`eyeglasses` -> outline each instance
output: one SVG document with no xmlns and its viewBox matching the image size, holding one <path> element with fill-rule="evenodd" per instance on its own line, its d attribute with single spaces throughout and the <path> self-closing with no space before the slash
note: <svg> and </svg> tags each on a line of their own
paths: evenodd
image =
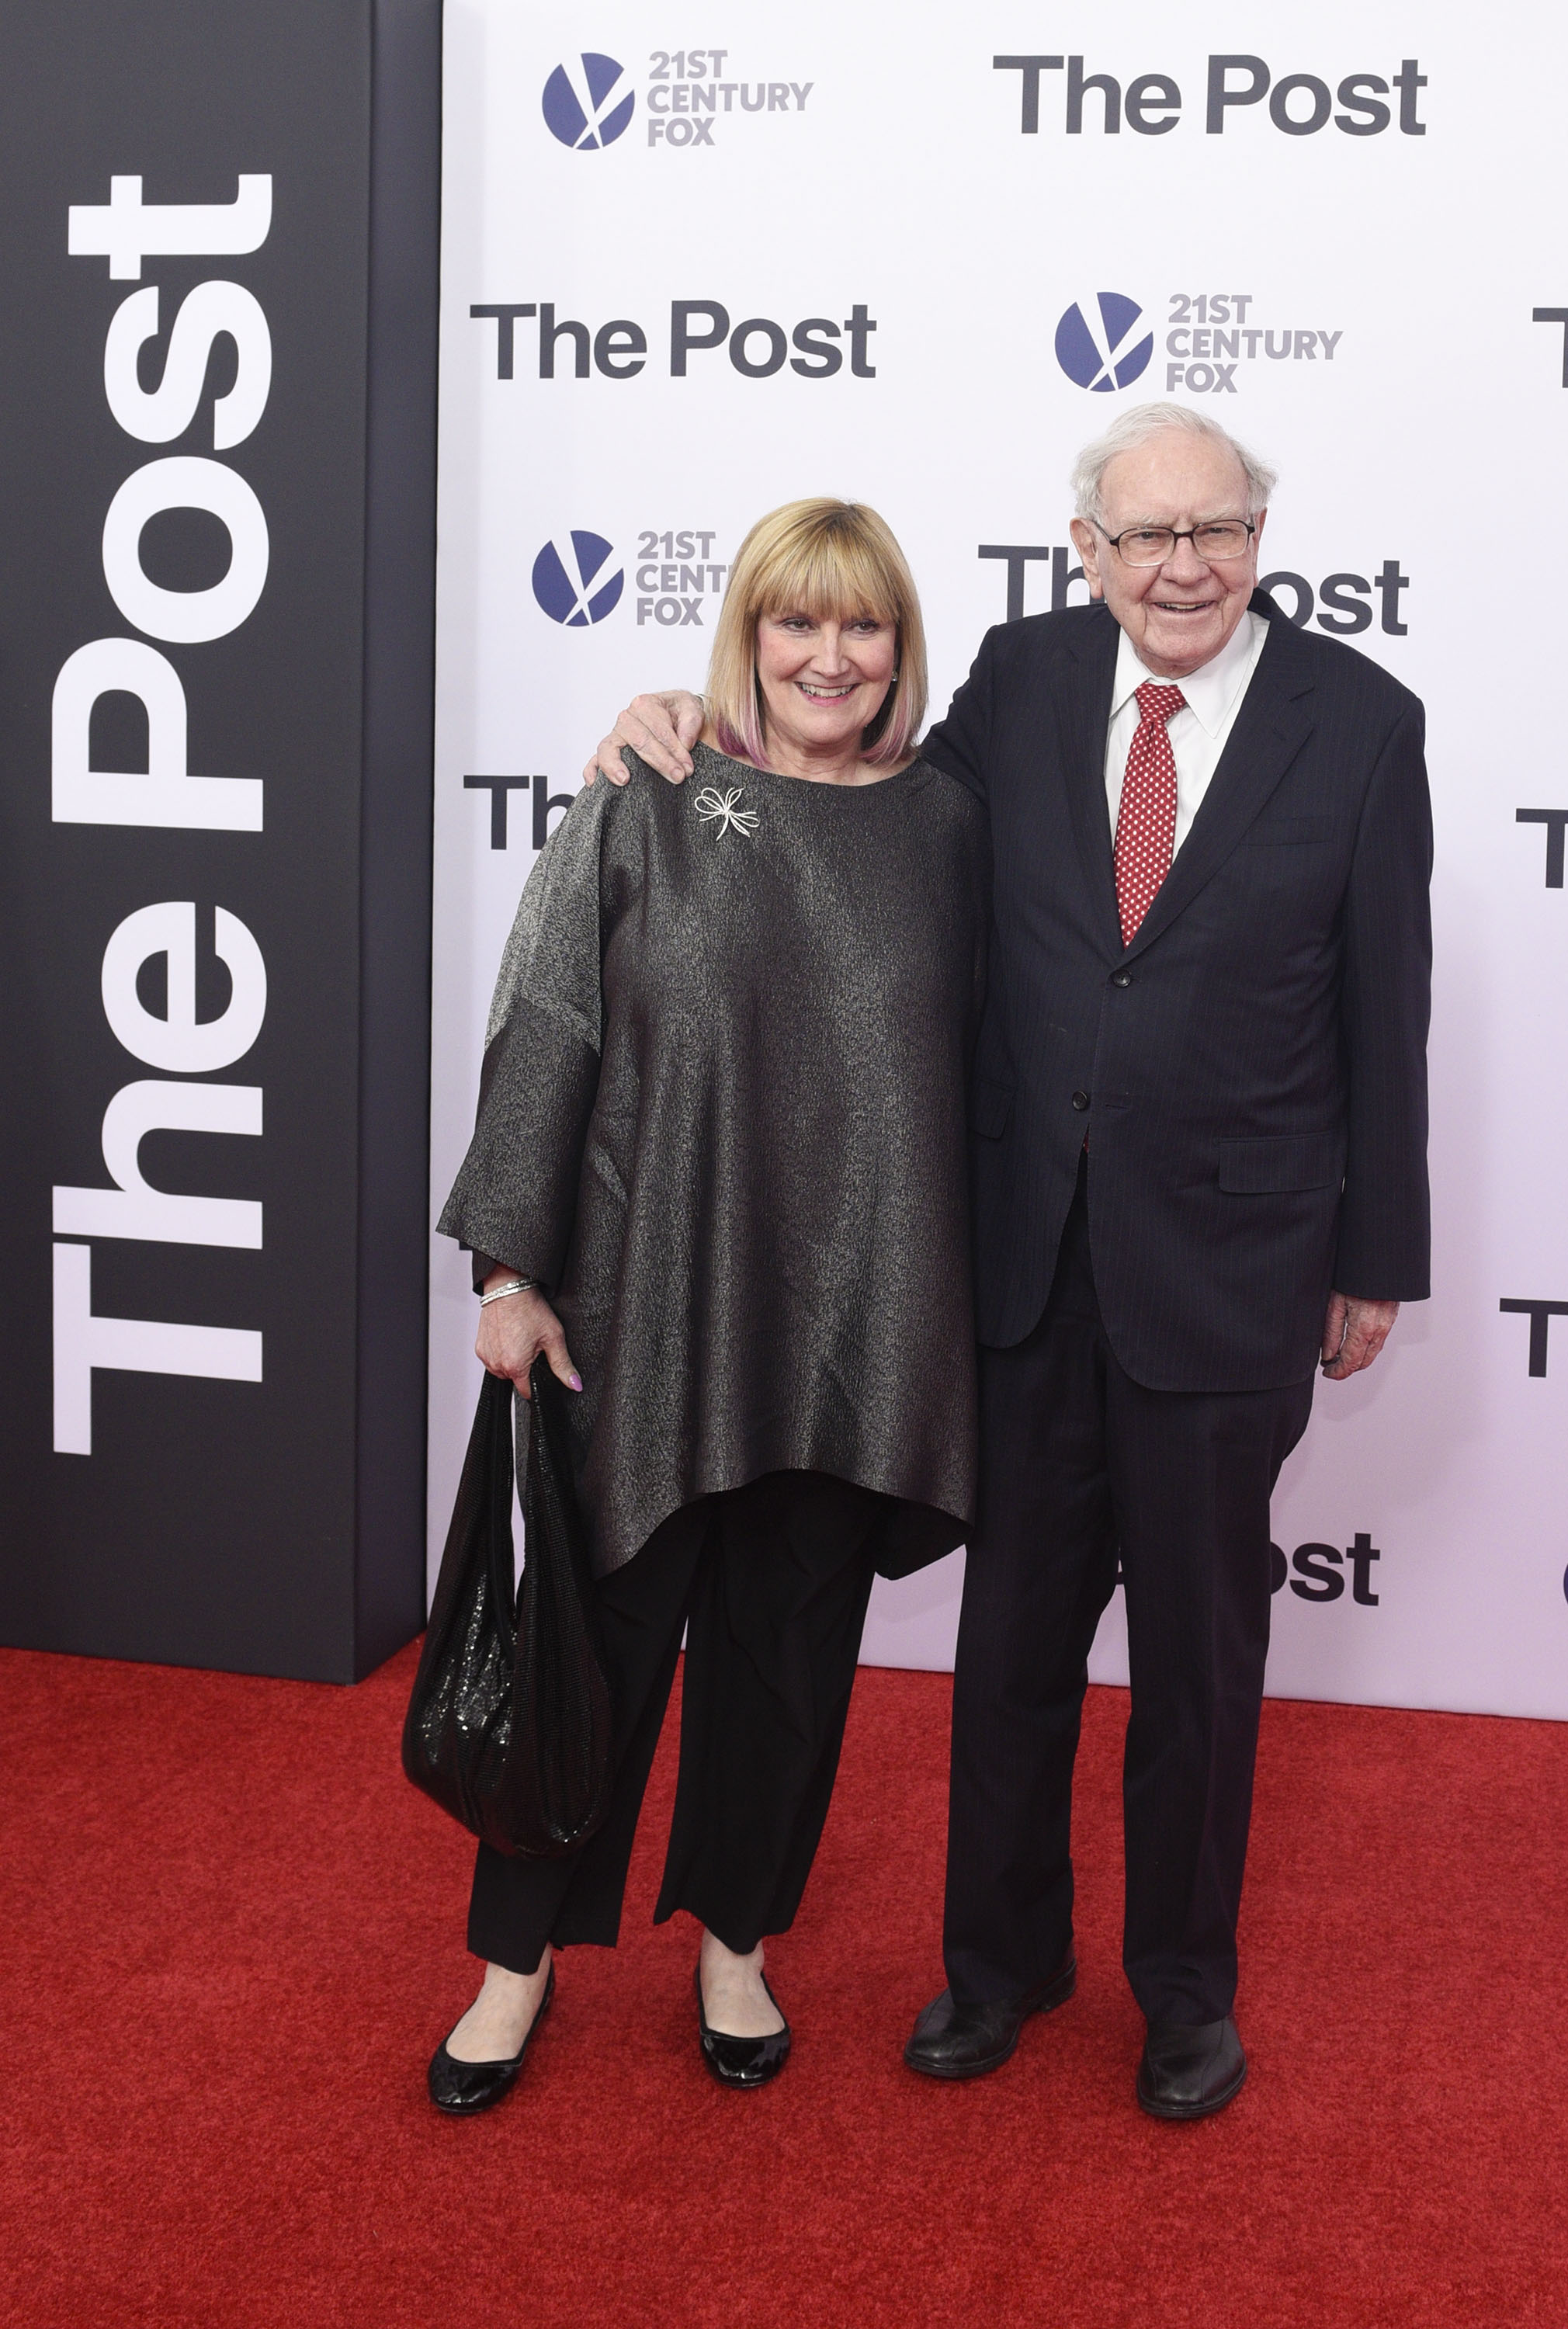
<svg viewBox="0 0 1568 2329">
<path fill-rule="evenodd" d="M 1214 521 L 1188 530 L 1137 526 L 1113 536 L 1095 520 L 1096 527 L 1129 567 L 1157 568 L 1172 556 L 1179 541 L 1190 541 L 1197 556 L 1207 565 L 1244 557 L 1256 527 L 1253 521 Z"/>
</svg>

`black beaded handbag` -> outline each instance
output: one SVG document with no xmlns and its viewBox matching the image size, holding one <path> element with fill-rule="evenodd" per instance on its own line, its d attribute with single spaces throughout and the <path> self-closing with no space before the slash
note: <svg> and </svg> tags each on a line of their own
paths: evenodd
<svg viewBox="0 0 1568 2329">
<path fill-rule="evenodd" d="M 520 1589 L 512 1590 L 512 1384 L 487 1373 L 482 1389 L 403 1732 L 402 1762 L 408 1777 L 479 1838 L 509 1856 L 562 1857 L 592 1836 L 607 1812 L 611 1775 L 611 1712 L 585 1532 L 576 1501 L 566 1433 L 565 1392 L 541 1355 L 530 1370 L 530 1424 L 523 1493 L 525 1557 Z"/>
</svg>

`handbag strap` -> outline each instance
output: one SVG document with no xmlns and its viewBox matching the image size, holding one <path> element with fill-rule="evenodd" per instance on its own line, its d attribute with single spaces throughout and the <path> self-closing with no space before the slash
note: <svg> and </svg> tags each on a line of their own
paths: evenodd
<svg viewBox="0 0 1568 2329">
<path fill-rule="evenodd" d="M 484 1517 L 492 1589 L 496 1613 L 510 1653 L 515 1654 L 517 1593 L 514 1573 L 512 1505 L 513 1481 L 512 1431 L 517 1394 L 508 1378 L 489 1375 L 484 1391 L 489 1402 L 489 1445 L 487 1448 Z"/>
</svg>

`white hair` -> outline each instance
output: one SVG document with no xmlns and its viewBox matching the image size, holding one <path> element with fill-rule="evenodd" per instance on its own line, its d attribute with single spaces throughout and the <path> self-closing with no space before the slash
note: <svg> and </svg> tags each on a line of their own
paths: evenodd
<svg viewBox="0 0 1568 2329">
<path fill-rule="evenodd" d="M 1189 406 L 1171 401 L 1158 401 L 1137 406 L 1122 413 L 1103 436 L 1082 450 L 1069 478 L 1078 518 L 1097 523 L 1103 521 L 1103 483 L 1106 469 L 1116 457 L 1142 446 L 1161 434 L 1177 429 L 1226 447 L 1239 461 L 1245 478 L 1248 518 L 1254 518 L 1267 505 L 1277 482 L 1277 474 L 1217 422 Z"/>
</svg>

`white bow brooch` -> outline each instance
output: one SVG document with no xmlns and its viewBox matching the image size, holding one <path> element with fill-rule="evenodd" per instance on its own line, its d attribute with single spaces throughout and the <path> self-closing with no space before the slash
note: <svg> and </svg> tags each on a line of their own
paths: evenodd
<svg viewBox="0 0 1568 2329">
<path fill-rule="evenodd" d="M 748 835 L 759 824 L 758 813 L 753 810 L 737 808 L 735 804 L 743 797 L 744 787 L 735 787 L 722 796 L 711 786 L 696 795 L 695 806 L 699 816 L 706 820 L 718 820 L 714 825 L 715 834 L 721 834 L 730 827 Z"/>
</svg>

